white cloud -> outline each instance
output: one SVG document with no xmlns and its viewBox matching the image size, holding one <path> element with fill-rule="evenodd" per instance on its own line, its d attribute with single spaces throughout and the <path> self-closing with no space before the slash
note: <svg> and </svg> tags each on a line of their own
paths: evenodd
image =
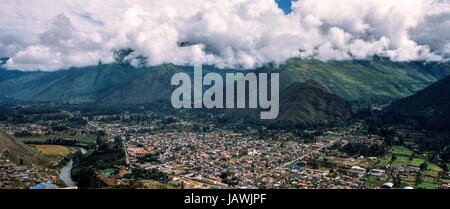
<svg viewBox="0 0 450 209">
<path fill-rule="evenodd" d="M 376 54 L 388 56 L 396 60 L 406 60 L 421 59 L 438 60 L 450 55 L 449 33 L 450 15 L 450 2 L 446 0 L 303 0 L 293 3 L 293 13 L 286 15 L 277 6 L 274 0 L 175 0 L 155 1 L 133 0 L 128 1 L 112 0 L 105 1 L 95 0 L 75 0 L 71 1 L 49 0 L 0 0 L 0 56 L 8 56 L 12 58 L 6 67 L 24 70 L 56 70 L 73 66 L 83 66 L 112 61 L 112 50 L 128 47 L 134 48 L 138 54 L 148 57 L 148 64 L 153 65 L 171 63 L 183 65 L 201 64 L 213 64 L 219 67 L 244 68 L 252 68 L 268 62 L 282 63 L 288 58 L 296 56 L 313 57 L 323 59 L 337 59 L 362 58 Z M 184 47 L 179 47 L 182 42 L 187 43 Z"/>
</svg>

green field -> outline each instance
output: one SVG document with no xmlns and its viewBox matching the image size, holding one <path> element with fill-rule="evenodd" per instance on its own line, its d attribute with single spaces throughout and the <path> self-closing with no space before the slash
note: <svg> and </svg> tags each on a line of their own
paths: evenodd
<svg viewBox="0 0 450 209">
<path fill-rule="evenodd" d="M 403 143 L 406 145 L 412 146 L 416 144 L 417 143 L 413 142 L 408 141 Z"/>
<path fill-rule="evenodd" d="M 339 138 L 339 136 L 333 135 L 326 135 L 328 136 L 324 136 L 323 139 L 326 140 L 334 140 L 338 138 Z"/>
<path fill-rule="evenodd" d="M 433 163 L 428 163 L 428 169 L 430 170 L 439 172 L 443 170 L 442 168 L 441 168 L 437 165 Z"/>
<path fill-rule="evenodd" d="M 383 164 L 385 164 L 391 161 L 392 155 L 390 154 L 386 154 L 388 155 L 384 155 L 380 160 L 380 163 Z"/>
<path fill-rule="evenodd" d="M 425 162 L 425 159 L 421 158 L 415 158 L 411 161 L 411 165 L 417 167 L 418 167 L 423 163 Z"/>
<path fill-rule="evenodd" d="M 391 163 L 394 165 L 404 166 L 409 164 L 409 158 L 404 156 L 397 156 L 395 160 Z"/>
<path fill-rule="evenodd" d="M 365 182 L 365 186 L 371 188 L 375 188 L 375 187 L 383 185 L 383 184 L 386 180 L 386 178 L 380 177 L 382 178 L 378 177 L 377 177 L 370 175 L 366 175 L 367 181 Z"/>
<path fill-rule="evenodd" d="M 69 149 L 66 147 L 58 145 L 36 145 L 36 149 L 40 152 L 45 155 L 59 155 L 64 156 L 68 154 L 69 154 Z"/>
<path fill-rule="evenodd" d="M 438 186 L 434 183 L 430 182 L 424 182 L 420 183 L 418 186 L 417 184 L 417 189 L 436 189 L 437 187 Z"/>
<path fill-rule="evenodd" d="M 409 176 L 409 177 L 405 179 L 401 179 L 404 180 L 406 182 L 410 183 L 414 183 L 416 181 L 416 177 L 414 176 Z"/>
<path fill-rule="evenodd" d="M 399 155 L 405 155 L 410 156 L 412 153 L 412 151 L 407 148 L 403 146 L 394 146 L 388 151 L 391 153 Z"/>
<path fill-rule="evenodd" d="M 305 82 L 309 80 L 313 80 L 331 92 L 349 101 L 355 101 L 367 98 L 396 98 L 408 96 L 417 90 L 423 89 L 424 85 L 419 84 L 424 81 L 431 82 L 438 80 L 429 75 L 431 70 L 435 72 L 438 71 L 424 65 L 416 65 L 409 63 L 391 63 L 376 57 L 365 60 L 357 61 L 330 61 L 324 62 L 313 59 L 305 59 L 295 58 L 287 60 L 280 70 L 280 89 L 284 89 L 296 82 Z M 406 83 L 411 82 L 417 83 L 419 85 L 400 85 L 404 82 Z M 446 71 L 439 69 L 439 74 Z"/>
<path fill-rule="evenodd" d="M 82 136 L 72 136 L 54 135 L 45 135 L 43 136 L 27 137 L 17 138 L 19 141 L 24 142 L 44 142 L 49 139 L 56 139 L 73 140 L 77 140 L 81 141 L 84 140 L 91 141 L 96 139 L 96 136 L 92 135 Z"/>
</svg>

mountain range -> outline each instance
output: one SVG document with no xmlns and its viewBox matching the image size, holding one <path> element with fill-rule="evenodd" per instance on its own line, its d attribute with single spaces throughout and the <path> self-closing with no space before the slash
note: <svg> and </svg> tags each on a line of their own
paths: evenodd
<svg viewBox="0 0 450 209">
<path fill-rule="evenodd" d="M 251 72 L 259 73 L 280 72 L 280 121 L 295 123 L 299 122 L 307 124 L 314 123 L 327 123 L 343 121 L 349 117 L 349 108 L 345 101 L 364 103 L 386 103 L 409 96 L 419 91 L 450 74 L 450 63 L 412 61 L 408 62 L 395 62 L 385 58 L 376 56 L 361 60 L 325 61 L 310 59 L 291 58 L 281 65 L 267 64 Z M 39 71 L 27 72 L 12 70 L 0 69 L 0 97 L 2 101 L 14 100 L 19 101 L 85 103 L 110 106 L 137 105 L 147 104 L 159 101 L 170 101 L 171 92 L 175 87 L 170 85 L 171 76 L 178 72 L 186 72 L 192 75 L 193 67 L 181 66 L 166 64 L 150 67 L 134 67 L 126 63 L 118 62 L 85 67 L 74 67 L 69 69 L 52 72 L 43 72 Z M 214 72 L 223 73 L 237 71 L 232 69 L 219 69 L 209 66 L 204 66 L 203 73 Z"/>
<path fill-rule="evenodd" d="M 386 108 L 388 109 L 386 110 L 404 114 L 415 116 L 420 116 L 425 118 L 426 123 L 425 125 L 430 128 L 450 130 L 450 76 L 448 76 L 442 79 L 419 92 L 411 96 L 396 101 Z"/>
<path fill-rule="evenodd" d="M 151 67 L 136 68 L 126 64 L 111 63 L 79 68 L 73 68 L 51 72 L 28 72 L 0 69 L 0 97 L 23 101 L 55 101 L 84 100 L 92 102 L 120 104 L 126 99 L 130 103 L 143 103 L 157 100 L 166 97 L 169 89 L 169 78 L 176 72 L 188 71 L 193 68 L 167 64 Z M 386 100 L 390 101 L 412 95 L 427 86 L 450 74 L 450 63 L 426 62 L 413 61 L 409 62 L 394 62 L 384 58 L 374 57 L 363 60 L 331 61 L 323 61 L 312 59 L 291 58 L 280 66 L 268 65 L 255 69 L 255 73 L 276 71 L 280 73 L 280 89 L 284 90 L 293 83 L 313 80 L 330 92 L 339 96 L 348 101 L 381 101 Z M 203 72 L 216 71 L 230 72 L 234 70 L 221 70 L 210 67 Z M 139 98 L 133 99 L 127 97 L 136 97 L 139 94 Z"/>
<path fill-rule="evenodd" d="M 388 102 L 411 95 L 442 78 L 450 73 L 450 63 L 412 61 L 408 62 L 394 62 L 386 58 L 376 56 L 362 60 L 329 61 L 325 62 L 313 59 L 305 60 L 297 58 L 287 60 L 285 64 L 280 67 L 281 74 L 280 79 L 281 89 L 285 88 L 295 82 L 304 82 L 309 80 L 313 80 L 324 87 L 332 93 L 337 95 L 348 101 L 365 101 L 370 103 L 377 102 Z"/>
</svg>

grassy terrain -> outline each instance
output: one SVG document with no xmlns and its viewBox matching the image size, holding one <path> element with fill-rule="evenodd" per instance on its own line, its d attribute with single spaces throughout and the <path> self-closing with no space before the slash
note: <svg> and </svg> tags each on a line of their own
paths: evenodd
<svg viewBox="0 0 450 209">
<path fill-rule="evenodd" d="M 328 136 L 324 136 L 323 139 L 326 140 L 334 140 L 338 138 L 339 138 L 339 136 L 333 135 L 326 135 Z"/>
<path fill-rule="evenodd" d="M 395 160 L 392 163 L 392 165 L 404 166 L 409 164 L 409 160 L 408 157 L 402 156 L 397 156 Z"/>
<path fill-rule="evenodd" d="M 138 104 L 157 101 L 161 99 L 170 99 L 170 88 L 166 88 L 172 74 L 185 70 L 190 67 L 177 66 L 170 64 L 165 64 L 153 67 L 135 68 L 129 65 L 119 64 L 102 64 L 93 66 L 51 72 L 23 73 L 0 71 L 3 77 L 0 81 L 0 97 L 28 101 L 70 101 L 74 100 L 89 101 L 95 101 L 104 104 Z M 428 85 L 442 78 L 450 73 L 450 69 L 446 63 L 402 62 L 394 62 L 388 59 L 377 57 L 373 57 L 362 60 L 326 61 L 295 58 L 289 59 L 279 67 L 268 65 L 256 70 L 257 72 L 280 71 L 280 91 L 294 83 L 314 80 L 331 92 L 350 101 L 369 101 L 373 99 L 390 100 L 408 96 L 424 88 Z M 211 71 L 220 71 L 214 68 L 210 68 Z M 149 89 L 143 93 L 141 89 Z"/>
<path fill-rule="evenodd" d="M 398 166 L 406 166 L 410 164 L 410 159 L 409 159 L 413 152 L 407 148 L 403 146 L 392 146 L 385 155 L 381 157 L 379 163 L 384 164 L 390 164 Z M 419 158 L 417 158 L 416 163 L 418 162 Z M 393 155 L 395 155 L 395 159 L 393 159 Z"/>
<path fill-rule="evenodd" d="M 412 151 L 407 148 L 403 146 L 394 146 L 388 151 L 391 153 L 399 155 L 405 155 L 410 156 L 412 153 Z"/>
<path fill-rule="evenodd" d="M 418 167 L 425 162 L 425 159 L 421 158 L 413 158 L 412 162 L 411 160 L 411 165 L 415 167 Z"/>
<path fill-rule="evenodd" d="M 370 175 L 366 175 L 367 181 L 365 182 L 365 186 L 370 188 L 374 188 L 378 186 L 379 188 L 385 181 L 386 183 L 386 178 L 381 177 L 377 177 Z"/>
<path fill-rule="evenodd" d="M 65 155 L 69 154 L 69 150 L 67 147 L 59 145 L 36 145 L 36 149 L 40 152 L 45 155 Z"/>
<path fill-rule="evenodd" d="M 380 163 L 383 164 L 385 164 L 391 161 L 392 157 L 392 154 L 388 154 L 384 155 L 380 160 Z"/>
<path fill-rule="evenodd" d="M 394 146 L 389 149 L 387 154 L 380 158 L 380 163 L 383 164 L 387 163 L 396 166 L 404 166 L 402 167 L 410 166 L 414 167 L 419 168 L 422 163 L 427 163 L 426 169 L 421 172 L 423 176 L 423 182 L 413 187 L 420 189 L 437 189 L 437 179 L 440 173 L 443 169 L 437 165 L 428 161 L 423 157 L 419 155 L 416 155 L 411 159 L 413 152 L 407 148 L 403 146 Z M 402 185 L 416 185 L 416 176 L 408 176 L 410 177 L 400 179 Z M 369 178 L 369 182 L 366 183 L 366 186 L 371 185 L 375 185 L 379 186 L 382 181 L 375 181 L 374 178 Z M 393 155 L 395 155 L 395 160 L 391 160 Z"/>
<path fill-rule="evenodd" d="M 339 61 L 330 61 L 324 62 L 312 59 L 300 59 L 296 58 L 287 60 L 285 65 L 281 66 L 280 79 L 280 89 L 284 89 L 294 82 L 304 82 L 308 80 L 314 80 L 331 92 L 346 99 L 351 101 L 362 100 L 373 98 L 384 99 L 393 99 L 408 96 L 424 88 L 431 83 L 436 81 L 442 78 L 449 73 L 448 67 L 444 65 L 425 65 L 413 62 L 392 62 L 386 59 L 373 57 L 365 60 Z"/>
<path fill-rule="evenodd" d="M 72 136 L 54 135 L 46 135 L 42 136 L 26 137 L 24 137 L 18 138 L 16 139 L 22 142 L 44 142 L 49 139 L 55 139 L 74 140 L 86 140 L 91 141 L 96 139 L 96 136 L 92 135 L 82 136 Z"/>
<path fill-rule="evenodd" d="M 430 182 L 425 182 L 425 181 L 423 182 L 418 185 L 417 184 L 417 189 L 436 189 L 437 187 L 438 186 L 434 183 Z"/>
<path fill-rule="evenodd" d="M 442 168 L 441 168 L 437 165 L 433 163 L 428 162 L 428 169 L 430 170 L 439 172 L 442 171 Z"/>
<path fill-rule="evenodd" d="M 130 185 L 121 185 L 109 187 L 106 188 L 113 189 L 177 189 L 176 185 L 169 184 L 163 183 L 153 180 L 142 180 L 134 182 Z"/>
<path fill-rule="evenodd" d="M 68 146 L 73 146 L 88 147 L 88 146 L 96 143 L 96 136 L 91 135 L 83 136 L 74 136 L 54 135 L 50 135 L 46 136 L 40 136 L 26 137 L 18 138 L 17 140 L 27 144 L 38 144 L 42 145 L 47 144 L 59 145 Z M 75 143 L 73 144 L 59 144 L 47 143 L 47 140 L 53 140 L 55 139 L 62 139 L 66 141 L 75 141 Z"/>
<path fill-rule="evenodd" d="M 0 151 L 9 159 L 16 163 L 18 163 L 22 160 L 25 165 L 34 165 L 41 166 L 45 167 L 50 165 L 51 163 L 48 158 L 47 158 L 32 147 L 22 143 L 21 141 L 17 140 L 13 137 L 0 130 Z"/>
</svg>

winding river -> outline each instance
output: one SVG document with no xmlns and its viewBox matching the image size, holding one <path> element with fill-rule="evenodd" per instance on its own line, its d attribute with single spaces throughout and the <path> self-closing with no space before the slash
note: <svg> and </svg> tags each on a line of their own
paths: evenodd
<svg viewBox="0 0 450 209">
<path fill-rule="evenodd" d="M 59 177 L 68 187 L 73 187 L 77 186 L 75 181 L 71 178 L 71 172 L 73 164 L 73 160 L 71 160 L 61 169 Z M 81 147 L 78 147 L 83 155 L 84 154 L 88 151 L 87 150 Z"/>
</svg>

